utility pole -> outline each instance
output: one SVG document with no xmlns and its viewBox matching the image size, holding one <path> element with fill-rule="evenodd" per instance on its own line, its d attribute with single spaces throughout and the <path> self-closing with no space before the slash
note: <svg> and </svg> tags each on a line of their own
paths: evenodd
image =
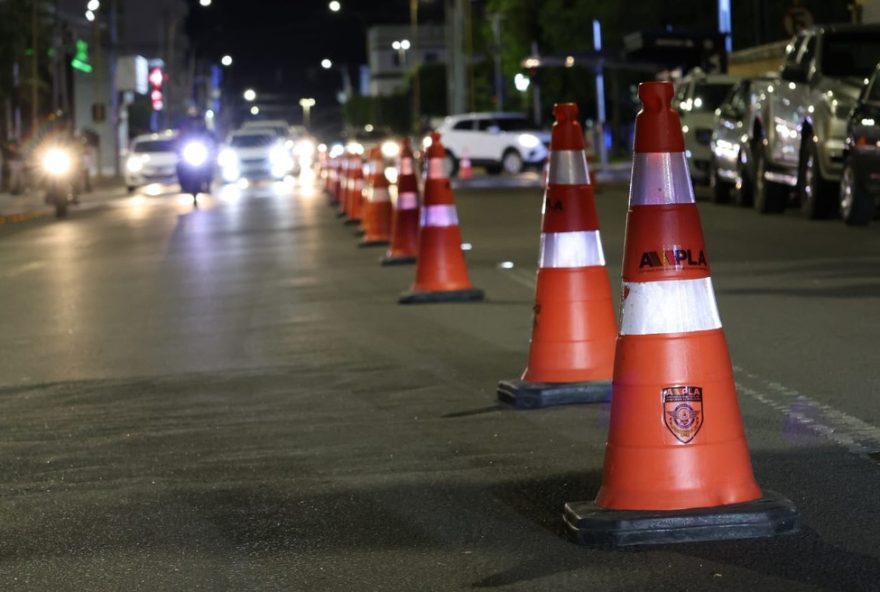
<svg viewBox="0 0 880 592">
<path fill-rule="evenodd" d="M 536 124 L 540 125 L 543 121 L 542 114 L 542 105 L 540 84 L 536 76 L 532 81 L 533 111 L 533 117 Z M 537 42 L 533 41 L 531 47 L 531 55 L 539 58 L 539 50 Z"/>
<path fill-rule="evenodd" d="M 491 15 L 494 44 L 494 82 L 497 104 L 497 108 L 500 112 L 504 110 L 504 88 L 502 68 L 501 26 L 501 22 L 503 15 L 499 13 L 495 13 Z"/>
<path fill-rule="evenodd" d="M 419 40 L 418 19 L 418 10 L 419 0 L 410 0 L 410 34 L 412 45 L 412 51 L 414 68 L 412 82 L 412 100 L 413 122 L 413 130 L 418 133 L 421 133 L 420 124 L 421 117 L 420 110 L 420 65 L 421 59 L 419 51 L 420 44 Z"/>
<path fill-rule="evenodd" d="M 447 76 L 448 109 L 449 113 L 463 113 L 467 107 L 467 84 L 463 45 L 463 36 L 465 24 L 464 13 L 464 7 L 466 0 L 446 0 L 446 20 L 447 46 L 449 54 Z"/>
<path fill-rule="evenodd" d="M 35 133 L 38 127 L 39 99 L 38 76 L 39 54 L 38 15 L 38 0 L 31 0 L 32 14 L 32 44 L 32 49 L 31 88 L 32 92 L 31 99 L 31 117 L 32 121 L 31 134 Z"/>
</svg>

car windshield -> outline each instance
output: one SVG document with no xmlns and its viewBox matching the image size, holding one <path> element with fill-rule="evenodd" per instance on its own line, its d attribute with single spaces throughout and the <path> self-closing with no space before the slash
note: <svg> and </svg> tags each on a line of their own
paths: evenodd
<svg viewBox="0 0 880 592">
<path fill-rule="evenodd" d="M 712 112 L 719 107 L 727 96 L 733 85 L 732 83 L 707 83 L 697 83 L 694 88 L 694 94 L 692 104 L 692 112 Z"/>
<path fill-rule="evenodd" d="M 530 121 L 524 118 L 499 118 L 497 121 L 498 127 L 503 131 L 510 132 L 531 130 L 535 128 Z"/>
<path fill-rule="evenodd" d="M 272 144 L 277 141 L 277 137 L 269 134 L 244 134 L 232 137 L 230 144 L 232 147 L 249 148 L 267 146 Z"/>
<path fill-rule="evenodd" d="M 149 141 L 143 141 L 135 143 L 133 147 L 133 153 L 139 153 L 170 152 L 175 152 L 175 140 L 151 140 Z"/>
<path fill-rule="evenodd" d="M 827 34 L 824 38 L 822 52 L 821 67 L 822 73 L 826 76 L 843 78 L 848 77 L 855 77 L 864 78 L 870 76 L 880 59 L 880 35 L 874 32 L 860 32 L 856 33 L 839 33 Z"/>
</svg>

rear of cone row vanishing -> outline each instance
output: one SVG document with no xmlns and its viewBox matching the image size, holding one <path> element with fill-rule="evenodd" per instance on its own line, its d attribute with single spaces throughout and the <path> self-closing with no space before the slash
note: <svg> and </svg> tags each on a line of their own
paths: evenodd
<svg viewBox="0 0 880 592">
<path fill-rule="evenodd" d="M 613 311 L 609 314 L 610 293 L 592 194 L 574 105 L 557 106 L 544 208 L 534 329 L 524 379 L 556 385 L 604 378 L 613 359 L 611 418 L 601 487 L 595 501 L 567 503 L 564 517 L 572 537 L 580 543 L 633 544 L 771 536 L 797 530 L 797 512 L 788 500 L 760 489 L 754 479 L 727 348 L 715 300 L 701 226 L 687 170 L 679 119 L 669 105 L 673 91 L 668 83 L 645 83 L 639 88 L 644 107 L 637 118 L 634 162 L 626 233 L 620 329 L 616 328 Z M 429 302 L 483 298 L 468 278 L 452 190 L 441 166 L 444 151 L 437 133 L 426 155 L 425 199 L 419 217 L 417 270 L 414 285 L 400 302 Z M 609 355 L 609 335 L 617 335 L 614 351 Z"/>
</svg>

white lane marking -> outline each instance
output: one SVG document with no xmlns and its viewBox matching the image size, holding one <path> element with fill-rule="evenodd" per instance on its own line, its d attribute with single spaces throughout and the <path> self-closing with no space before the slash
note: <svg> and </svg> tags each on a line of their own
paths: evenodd
<svg viewBox="0 0 880 592">
<path fill-rule="evenodd" d="M 15 267 L 6 272 L 1 277 L 5 279 L 17 277 L 26 273 L 42 268 L 46 266 L 46 262 L 40 261 L 36 261 L 16 267 Z"/>
<path fill-rule="evenodd" d="M 814 433 L 846 448 L 852 453 L 861 455 L 880 451 L 880 428 L 863 421 L 831 406 L 820 402 L 780 383 L 758 377 L 739 367 L 733 366 L 736 372 L 760 384 L 759 388 L 752 388 L 737 381 L 737 388 L 739 392 L 780 412 L 788 418 Z"/>
<path fill-rule="evenodd" d="M 522 269 L 514 268 L 503 268 L 499 266 L 499 270 L 507 277 L 513 281 L 532 290 L 536 288 L 537 277 L 537 272 L 535 271 L 530 272 Z"/>
</svg>

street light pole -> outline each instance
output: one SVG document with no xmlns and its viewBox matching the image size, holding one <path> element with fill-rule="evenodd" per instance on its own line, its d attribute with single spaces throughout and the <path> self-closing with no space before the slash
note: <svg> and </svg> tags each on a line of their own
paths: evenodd
<svg viewBox="0 0 880 592">
<path fill-rule="evenodd" d="M 418 53 L 419 43 L 418 18 L 418 0 L 410 0 L 410 35 L 412 39 L 412 46 L 414 58 L 414 69 L 412 81 L 412 85 L 413 103 L 412 107 L 413 111 L 413 130 L 420 133 L 420 83 L 419 77 L 420 61 L 420 54 Z"/>
<path fill-rule="evenodd" d="M 310 125 L 310 113 L 311 109 L 316 103 L 315 99 L 311 98 L 300 98 L 299 103 L 303 110 L 303 124 L 306 129 L 309 129 Z"/>
</svg>

